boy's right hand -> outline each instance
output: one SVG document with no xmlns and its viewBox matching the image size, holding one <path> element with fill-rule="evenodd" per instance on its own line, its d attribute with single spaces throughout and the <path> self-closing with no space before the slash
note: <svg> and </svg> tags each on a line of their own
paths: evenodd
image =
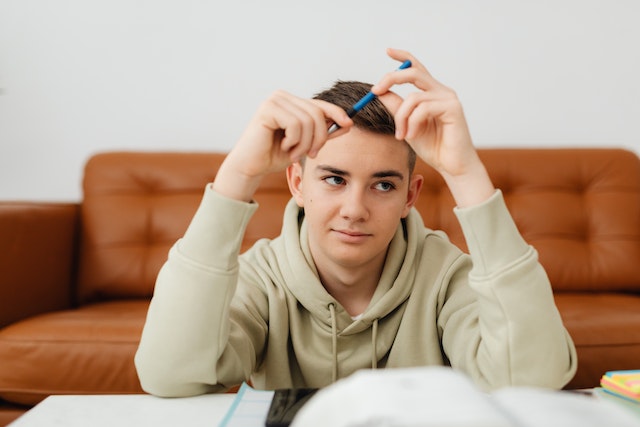
<svg viewBox="0 0 640 427">
<path fill-rule="evenodd" d="M 213 185 L 214 190 L 227 197 L 245 201 L 250 201 L 262 178 L 267 174 L 283 170 L 290 164 L 299 160 L 306 156 L 314 157 L 328 139 L 343 134 L 352 125 L 352 121 L 343 109 L 333 104 L 319 100 L 299 98 L 283 91 L 277 91 L 262 104 L 243 133 L 240 139 L 221 165 Z M 328 136 L 328 129 L 334 121 L 342 128 Z"/>
</svg>

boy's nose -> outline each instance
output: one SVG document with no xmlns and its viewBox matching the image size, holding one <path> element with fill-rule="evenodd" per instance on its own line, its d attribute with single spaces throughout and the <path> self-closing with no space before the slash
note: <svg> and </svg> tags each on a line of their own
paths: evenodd
<svg viewBox="0 0 640 427">
<path fill-rule="evenodd" d="M 352 190 L 345 194 L 341 207 L 341 213 L 342 217 L 347 218 L 353 221 L 369 219 L 369 210 L 364 192 L 359 190 Z"/>
</svg>

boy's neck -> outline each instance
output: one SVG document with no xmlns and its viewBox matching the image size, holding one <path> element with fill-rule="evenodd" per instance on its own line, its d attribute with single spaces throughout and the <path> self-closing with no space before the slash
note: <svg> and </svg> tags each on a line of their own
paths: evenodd
<svg viewBox="0 0 640 427">
<path fill-rule="evenodd" d="M 324 272 L 320 266 L 317 267 L 321 282 L 329 294 L 331 295 L 342 305 L 349 315 L 354 316 L 362 314 L 368 306 L 373 296 L 379 281 L 384 263 L 381 263 L 377 272 L 373 271 L 369 268 L 356 271 L 352 269 L 340 269 L 332 268 L 329 272 Z"/>
</svg>

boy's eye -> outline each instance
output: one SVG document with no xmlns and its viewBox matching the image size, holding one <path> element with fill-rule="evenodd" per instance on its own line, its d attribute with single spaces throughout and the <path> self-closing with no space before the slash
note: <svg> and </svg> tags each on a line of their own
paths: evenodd
<svg viewBox="0 0 640 427">
<path fill-rule="evenodd" d="M 396 188 L 394 184 L 390 182 L 386 181 L 376 183 L 375 187 L 377 190 L 385 192 L 391 191 Z"/>
<path fill-rule="evenodd" d="M 336 176 L 330 176 L 325 178 L 324 177 L 324 181 L 328 183 L 329 185 L 338 186 L 343 184 L 344 183 L 344 179 L 342 177 Z"/>
</svg>

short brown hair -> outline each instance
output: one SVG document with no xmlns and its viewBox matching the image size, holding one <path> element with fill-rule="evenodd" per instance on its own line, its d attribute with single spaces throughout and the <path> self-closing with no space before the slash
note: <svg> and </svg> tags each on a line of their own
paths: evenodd
<svg viewBox="0 0 640 427">
<path fill-rule="evenodd" d="M 375 98 L 369 103 L 352 118 L 354 126 L 362 130 L 377 134 L 390 135 L 395 135 L 395 122 L 394 117 L 391 113 L 378 98 Z M 372 84 L 355 81 L 344 81 L 338 80 L 332 87 L 321 92 L 315 95 L 314 98 L 329 102 L 347 110 L 355 104 L 371 90 Z M 409 152 L 408 158 L 410 174 L 414 170 L 416 159 L 416 153 L 409 144 L 405 142 Z"/>
</svg>

